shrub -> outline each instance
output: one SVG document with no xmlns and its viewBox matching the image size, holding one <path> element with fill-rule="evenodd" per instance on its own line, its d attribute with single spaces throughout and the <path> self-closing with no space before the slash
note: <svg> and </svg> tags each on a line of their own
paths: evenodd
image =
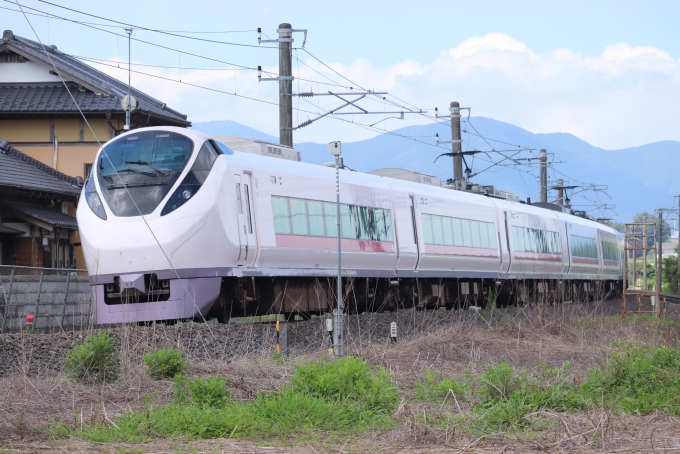
<svg viewBox="0 0 680 454">
<path fill-rule="evenodd" d="M 178 375 L 174 377 L 175 387 L 175 403 L 182 405 L 188 403 L 193 406 L 203 409 L 211 408 L 215 408 L 219 409 L 224 408 L 231 396 L 230 392 L 226 391 L 226 381 L 215 378 L 197 378 L 193 380 L 187 380 L 186 377 Z"/>
<path fill-rule="evenodd" d="M 183 373 L 186 368 L 186 361 L 182 356 L 182 351 L 177 349 L 163 349 L 157 351 L 145 354 L 143 358 L 143 361 L 151 378 L 156 379 L 172 378 Z"/>
<path fill-rule="evenodd" d="M 120 361 L 116 353 L 116 346 L 114 340 L 107 331 L 101 331 L 88 337 L 84 343 L 74 347 L 72 351 L 68 354 L 65 360 L 65 371 L 77 379 L 92 382 L 109 382 L 114 381 L 119 377 L 120 369 Z"/>
<path fill-rule="evenodd" d="M 613 354 L 608 365 L 599 370 L 593 371 L 577 393 L 583 406 L 599 406 L 604 399 L 610 405 L 631 413 L 647 414 L 657 410 L 680 415 L 680 349 L 663 347 L 643 348 L 628 345 Z"/>
<path fill-rule="evenodd" d="M 425 370 L 423 373 L 423 382 L 414 381 L 414 385 L 417 399 L 424 400 L 437 400 L 445 398 L 451 392 L 458 395 L 462 395 L 466 392 L 467 386 L 459 383 L 458 381 L 444 378 L 437 381 L 437 372 Z"/>
<path fill-rule="evenodd" d="M 395 411 L 400 398 L 397 388 L 391 381 L 391 375 L 383 368 L 379 369 L 374 378 L 367 363 L 360 359 L 352 357 L 344 357 L 336 360 L 317 363 L 311 363 L 297 369 L 290 383 L 291 391 L 295 393 L 308 394 L 319 399 L 336 402 L 343 401 L 360 401 L 365 408 L 383 414 L 390 414 Z"/>
</svg>

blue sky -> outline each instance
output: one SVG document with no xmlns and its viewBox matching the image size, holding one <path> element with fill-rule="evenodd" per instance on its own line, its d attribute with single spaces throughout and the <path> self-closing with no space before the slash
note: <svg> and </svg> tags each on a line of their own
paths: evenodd
<svg viewBox="0 0 680 454">
<path fill-rule="evenodd" d="M 126 1 L 110 2 L 63 1 L 59 4 L 108 18 L 164 30 L 215 31 L 252 30 L 244 33 L 190 35 L 256 45 L 256 27 L 273 37 L 280 21 L 309 30 L 307 50 L 345 76 L 364 87 L 387 92 L 423 109 L 444 108 L 453 99 L 473 108 L 473 113 L 508 122 L 535 132 L 569 132 L 603 148 L 620 148 L 669 139 L 680 140 L 677 118 L 680 113 L 680 42 L 676 25 L 680 15 L 680 2 L 586 1 L 300 1 L 279 2 L 265 1 Z M 137 64 L 159 65 L 171 68 L 135 67 L 151 74 L 274 102 L 278 99 L 275 83 L 258 83 L 253 71 L 216 71 L 230 66 L 190 56 L 188 52 L 250 67 L 259 65 L 276 72 L 277 50 L 204 43 L 138 30 L 132 36 L 184 51 L 179 53 L 133 42 L 132 61 Z M 133 73 L 134 84 L 198 121 L 232 119 L 276 136 L 278 116 L 277 107 Z M 29 16 L 41 38 L 72 54 L 106 60 L 115 66 L 127 59 L 127 42 L 123 38 L 67 22 Z M 358 140 L 377 134 L 376 130 L 327 119 L 296 132 L 296 141 Z M 294 90 L 322 90 L 327 87 L 309 80 L 351 85 L 300 50 L 294 63 L 295 81 Z M 22 15 L 0 9 L 2 28 L 33 39 L 33 34 Z M 337 105 L 328 99 L 300 100 L 295 122 Z M 102 23 L 106 21 L 88 17 L 34 0 L 24 0 L 21 4 L 73 19 Z M 428 121 L 414 114 L 402 121 L 389 119 L 379 125 L 387 130 Z M 126 80 L 126 72 L 107 66 L 99 68 Z M 364 105 L 381 111 L 382 103 L 370 102 Z M 353 120 L 369 124 L 383 117 Z M 17 8 L 5 1 L 0 6 Z"/>
</svg>

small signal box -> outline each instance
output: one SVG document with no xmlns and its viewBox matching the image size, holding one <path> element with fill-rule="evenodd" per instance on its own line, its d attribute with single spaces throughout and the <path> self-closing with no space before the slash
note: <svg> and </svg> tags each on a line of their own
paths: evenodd
<svg viewBox="0 0 680 454">
<path fill-rule="evenodd" d="M 392 322 L 390 325 L 390 337 L 393 343 L 396 343 L 397 339 L 397 324 L 396 322 Z"/>
</svg>

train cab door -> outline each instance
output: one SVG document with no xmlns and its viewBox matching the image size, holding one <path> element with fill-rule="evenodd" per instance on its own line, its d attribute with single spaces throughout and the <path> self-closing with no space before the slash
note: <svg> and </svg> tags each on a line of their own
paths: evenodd
<svg viewBox="0 0 680 454">
<path fill-rule="evenodd" d="M 236 195 L 236 211 L 238 222 L 239 239 L 240 247 L 239 257 L 237 263 L 240 266 L 249 266 L 253 264 L 257 253 L 257 245 L 254 222 L 253 197 L 253 193 L 251 176 L 247 174 L 240 175 L 236 173 L 235 177 Z"/>
<path fill-rule="evenodd" d="M 416 200 L 414 195 L 410 195 L 410 207 L 413 238 L 416 248 L 416 260 L 414 268 L 417 270 L 420 259 L 420 253 L 421 255 L 419 240 L 417 218 L 417 205 Z"/>
</svg>

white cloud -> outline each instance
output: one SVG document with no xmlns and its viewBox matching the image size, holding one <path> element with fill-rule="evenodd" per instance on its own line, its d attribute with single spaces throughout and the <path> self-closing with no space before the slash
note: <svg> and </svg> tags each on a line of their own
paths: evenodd
<svg viewBox="0 0 680 454">
<path fill-rule="evenodd" d="M 294 63 L 294 90 L 321 92 L 349 89 L 325 84 L 332 80 L 347 87 L 358 85 L 378 91 L 387 91 L 422 108 L 445 107 L 453 99 L 473 108 L 472 113 L 508 122 L 535 132 L 568 132 L 596 145 L 608 148 L 628 147 L 666 139 L 680 140 L 680 131 L 675 120 L 680 112 L 680 62 L 663 50 L 652 47 L 616 43 L 605 47 L 599 56 L 583 56 L 566 49 L 558 49 L 545 53 L 536 53 L 525 44 L 501 33 L 493 33 L 469 38 L 439 55 L 433 62 L 405 60 L 380 69 L 361 57 L 348 65 L 328 63 L 331 68 L 353 82 L 346 80 L 311 58 L 299 66 Z M 193 122 L 230 119 L 276 135 L 278 131 L 278 109 L 276 105 L 268 105 L 167 81 L 133 75 L 133 84 L 178 110 L 187 113 Z M 277 83 L 258 83 L 256 73 L 249 71 L 195 71 L 182 71 L 182 81 L 255 98 L 276 104 L 278 100 Z M 337 120 L 324 119 L 295 133 L 296 141 L 356 140 L 377 134 Z M 300 109 L 293 117 L 296 124 L 341 104 L 339 98 L 327 97 L 294 99 L 294 106 Z M 411 118 L 404 121 L 391 120 L 381 123 L 381 127 L 396 128 L 428 120 Z M 179 71 L 153 68 L 144 71 L 165 77 L 179 79 Z M 362 107 L 377 110 L 394 110 L 387 103 L 363 100 Z M 382 116 L 345 116 L 342 120 L 369 123 L 379 120 Z M 124 72 L 116 69 L 103 68 L 118 77 L 126 78 Z M 267 68 L 276 74 L 277 67 Z"/>
</svg>

